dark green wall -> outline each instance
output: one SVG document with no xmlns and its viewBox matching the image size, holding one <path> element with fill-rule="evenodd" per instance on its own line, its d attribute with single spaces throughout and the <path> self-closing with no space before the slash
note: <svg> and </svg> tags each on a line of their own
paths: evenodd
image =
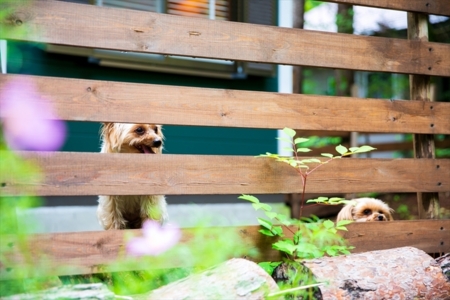
<svg viewBox="0 0 450 300">
<path fill-rule="evenodd" d="M 87 57 L 81 57 L 49 53 L 44 50 L 42 45 L 30 43 L 14 42 L 8 42 L 8 73 L 88 79 L 143 83 L 219 88 L 242 90 L 267 91 L 277 91 L 277 79 L 253 76 L 244 80 L 240 79 L 231 80 L 179 75 L 142 71 L 103 67 L 88 62 Z M 276 152 L 276 130 L 231 128 L 172 126 L 166 125 L 163 130 L 166 137 L 165 153 L 176 154 L 218 154 L 241 155 L 255 155 L 267 152 Z M 99 123 L 68 122 L 68 138 L 62 150 L 67 151 L 80 151 L 95 152 L 99 151 Z"/>
</svg>

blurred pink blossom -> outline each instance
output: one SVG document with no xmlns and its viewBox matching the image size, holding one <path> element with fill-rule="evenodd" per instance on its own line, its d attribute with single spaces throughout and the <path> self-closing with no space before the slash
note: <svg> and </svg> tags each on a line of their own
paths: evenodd
<svg viewBox="0 0 450 300">
<path fill-rule="evenodd" d="M 32 80 L 21 78 L 16 78 L 6 82 L 2 88 L 0 95 L 0 117 L 3 127 L 5 141 L 12 150 L 24 150 L 47 151 L 58 150 L 64 144 L 66 130 L 65 123 L 57 118 L 48 102 L 40 96 Z"/>
<path fill-rule="evenodd" d="M 181 232 L 179 228 L 174 225 L 161 226 L 157 221 L 148 220 L 144 222 L 142 229 L 143 237 L 136 237 L 130 240 L 126 246 L 127 253 L 133 256 L 137 256 L 137 257 L 145 255 L 156 256 L 166 251 L 175 245 L 179 240 L 181 236 Z"/>
</svg>

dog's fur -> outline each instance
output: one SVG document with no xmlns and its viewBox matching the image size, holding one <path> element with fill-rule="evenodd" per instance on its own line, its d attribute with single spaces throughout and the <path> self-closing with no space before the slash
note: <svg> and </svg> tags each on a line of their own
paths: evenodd
<svg viewBox="0 0 450 300">
<path fill-rule="evenodd" d="M 128 229 L 141 228 L 144 221 L 150 219 L 164 223 L 168 219 L 165 196 L 161 195 L 131 195 L 119 196 L 99 196 L 99 203 L 97 211 L 97 215 L 100 224 L 105 229 Z M 104 123 L 101 130 L 101 136 L 102 140 L 101 153 L 131 153 L 154 154 L 161 154 L 163 146 L 162 125 L 144 124 Z M 139 164 L 139 157 L 135 163 Z"/>
<path fill-rule="evenodd" d="M 346 220 L 350 220 L 358 222 L 379 221 L 394 221 L 392 216 L 393 210 L 387 204 L 382 201 L 378 199 L 372 198 L 359 198 L 353 200 L 342 208 L 337 217 L 337 221 Z"/>
</svg>

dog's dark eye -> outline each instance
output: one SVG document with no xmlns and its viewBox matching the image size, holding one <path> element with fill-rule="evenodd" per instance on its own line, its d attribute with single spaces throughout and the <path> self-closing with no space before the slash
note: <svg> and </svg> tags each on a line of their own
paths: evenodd
<svg viewBox="0 0 450 300">
<path fill-rule="evenodd" d="M 362 212 L 366 215 L 369 215 L 373 212 L 369 209 L 366 209 Z"/>
<path fill-rule="evenodd" d="M 141 135 L 141 133 L 142 135 L 145 131 L 143 127 L 139 127 L 135 129 L 135 131 L 136 133 Z"/>
<path fill-rule="evenodd" d="M 158 128 L 157 125 L 154 129 L 155 134 L 158 134 Z"/>
</svg>

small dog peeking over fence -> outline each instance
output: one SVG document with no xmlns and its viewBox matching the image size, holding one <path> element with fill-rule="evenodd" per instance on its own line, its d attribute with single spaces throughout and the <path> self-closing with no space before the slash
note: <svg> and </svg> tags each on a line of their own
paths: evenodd
<svg viewBox="0 0 450 300">
<path fill-rule="evenodd" d="M 165 196 L 161 195 L 123 195 L 103 196 L 99 196 L 97 214 L 100 225 L 105 229 L 132 229 L 141 228 L 144 221 L 150 219 L 163 223 L 168 220 L 167 207 Z M 101 138 L 102 140 L 101 153 L 120 153 L 153 154 L 161 154 L 163 146 L 163 140 L 162 125 L 147 124 L 103 123 L 101 130 Z"/>
<path fill-rule="evenodd" d="M 337 221 L 346 220 L 350 220 L 358 222 L 379 221 L 393 221 L 393 209 L 389 207 L 386 203 L 378 199 L 372 198 L 359 198 L 353 200 L 342 208 L 337 217 Z"/>
</svg>

